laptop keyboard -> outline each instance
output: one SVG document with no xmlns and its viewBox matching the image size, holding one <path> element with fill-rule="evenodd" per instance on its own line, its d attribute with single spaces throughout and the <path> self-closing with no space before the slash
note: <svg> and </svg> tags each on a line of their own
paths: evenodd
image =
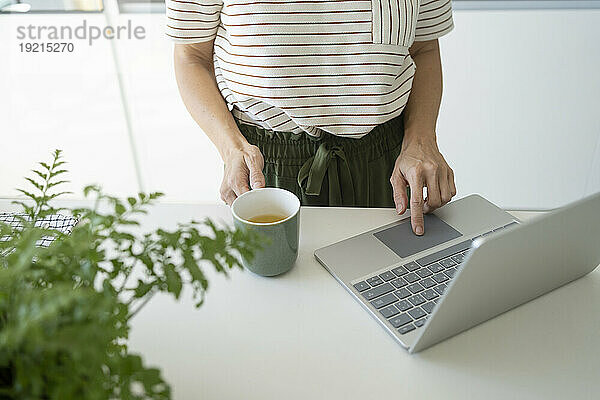
<svg viewBox="0 0 600 400">
<path fill-rule="evenodd" d="M 365 302 L 369 302 L 400 334 L 404 334 L 424 325 L 427 318 L 433 311 L 438 301 L 443 294 L 448 284 L 455 275 L 457 268 L 463 261 L 471 246 L 473 240 L 508 227 L 517 223 L 513 222 L 509 224 L 444 249 L 416 260 L 370 277 L 353 285 L 363 298 Z"/>
</svg>

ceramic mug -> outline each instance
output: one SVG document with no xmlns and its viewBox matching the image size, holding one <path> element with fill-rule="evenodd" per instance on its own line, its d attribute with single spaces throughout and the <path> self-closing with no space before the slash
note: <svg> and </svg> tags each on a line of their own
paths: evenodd
<svg viewBox="0 0 600 400">
<path fill-rule="evenodd" d="M 263 248 L 257 251 L 252 261 L 242 259 L 245 268 L 261 276 L 275 276 L 289 271 L 293 266 L 298 255 L 299 233 L 299 222 L 300 202 L 296 195 L 286 190 L 278 188 L 263 188 L 252 190 L 244 193 L 235 199 L 231 207 L 235 226 L 239 229 L 251 230 L 257 232 L 263 236 Z M 278 215 L 283 218 L 274 222 L 252 222 L 251 220 L 263 215 Z"/>
</svg>

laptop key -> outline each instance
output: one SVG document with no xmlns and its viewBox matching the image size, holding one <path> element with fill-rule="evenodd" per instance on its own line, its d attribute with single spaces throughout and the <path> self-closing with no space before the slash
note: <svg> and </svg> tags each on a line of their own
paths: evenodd
<svg viewBox="0 0 600 400">
<path fill-rule="evenodd" d="M 389 305 L 389 306 L 383 308 L 379 310 L 383 317 L 387 319 L 399 313 L 398 309 L 393 305 Z"/>
<path fill-rule="evenodd" d="M 407 282 L 412 283 L 413 283 L 420 280 L 421 279 L 416 273 L 412 272 L 404 276 L 404 278 Z"/>
<path fill-rule="evenodd" d="M 378 276 L 375 276 L 368 279 L 367 280 L 367 281 L 372 287 L 377 286 L 384 283 L 382 279 Z"/>
<path fill-rule="evenodd" d="M 403 312 L 413 307 L 411 303 L 406 300 L 403 300 L 395 304 L 395 306 L 399 311 Z"/>
<path fill-rule="evenodd" d="M 413 324 L 409 324 L 404 326 L 397 330 L 401 334 L 405 334 L 415 329 L 415 327 Z"/>
<path fill-rule="evenodd" d="M 404 300 L 397 302 L 395 305 L 398 310 L 403 311 L 409 310 L 412 308 L 412 304 L 410 304 L 407 300 Z"/>
<path fill-rule="evenodd" d="M 353 285 L 357 291 L 361 292 L 365 290 L 370 288 L 370 287 L 364 280 Z"/>
<path fill-rule="evenodd" d="M 401 288 L 407 285 L 408 283 L 402 278 L 398 278 L 391 281 L 391 283 L 397 288 Z"/>
<path fill-rule="evenodd" d="M 380 309 L 381 308 L 389 305 L 392 304 L 398 300 L 392 293 L 391 293 L 380 297 L 375 300 L 371 301 L 371 303 L 376 309 Z"/>
<path fill-rule="evenodd" d="M 429 269 L 425 268 L 422 268 L 416 271 L 416 273 L 422 278 L 428 277 L 428 276 L 432 275 L 432 273 Z"/>
<path fill-rule="evenodd" d="M 449 278 L 453 278 L 456 272 L 456 268 L 450 268 L 444 272 Z"/>
<path fill-rule="evenodd" d="M 418 293 L 424 290 L 424 288 L 417 282 L 406 287 L 413 293 Z"/>
<path fill-rule="evenodd" d="M 437 283 L 430 277 L 424 279 L 419 282 L 425 289 L 430 288 L 436 285 Z"/>
<path fill-rule="evenodd" d="M 469 249 L 472 243 L 470 239 L 467 240 L 434 253 L 421 258 L 416 261 L 422 266 L 426 266 L 430 264 L 458 253 L 465 250 Z"/>
<path fill-rule="evenodd" d="M 436 282 L 441 283 L 442 283 L 448 280 L 449 278 L 443 273 L 439 273 L 435 275 L 434 274 L 433 278 Z"/>
<path fill-rule="evenodd" d="M 385 281 L 389 281 L 396 278 L 396 277 L 390 270 L 379 275 L 379 277 L 383 279 Z"/>
<path fill-rule="evenodd" d="M 404 265 L 405 268 L 410 272 L 412 272 L 420 268 L 421 266 L 415 262 L 414 261 Z"/>
<path fill-rule="evenodd" d="M 431 302 L 429 302 L 427 303 L 422 305 L 421 308 L 427 312 L 429 314 L 431 314 L 433 310 L 434 306 L 435 308 L 435 303 Z"/>
<path fill-rule="evenodd" d="M 437 262 L 432 264 L 430 264 L 427 268 L 432 271 L 430 272 L 437 273 L 443 271 L 444 269 L 441 264 Z"/>
<path fill-rule="evenodd" d="M 408 270 L 402 266 L 400 266 L 393 269 L 392 270 L 392 271 L 395 275 L 399 277 L 408 273 Z"/>
<path fill-rule="evenodd" d="M 420 294 L 416 294 L 412 296 L 407 299 L 415 306 L 417 306 L 425 302 L 425 300 Z"/>
<path fill-rule="evenodd" d="M 446 288 L 446 284 L 440 284 L 433 289 L 441 295 L 442 294 L 443 294 Z"/>
<path fill-rule="evenodd" d="M 418 307 L 407 312 L 416 320 L 419 319 L 425 316 L 427 313 L 420 308 Z"/>
<path fill-rule="evenodd" d="M 423 319 L 421 319 L 415 322 L 414 324 L 416 327 L 420 327 L 423 326 L 426 320 L 424 317 Z"/>
<path fill-rule="evenodd" d="M 450 258 L 447 258 L 442 260 L 438 263 L 440 264 L 445 268 L 450 268 L 458 264 Z M 438 272 L 440 271 L 435 271 Z"/>
<path fill-rule="evenodd" d="M 464 260 L 464 254 L 463 256 L 462 252 L 451 257 L 452 260 L 459 264 Z"/>
<path fill-rule="evenodd" d="M 421 293 L 421 294 L 424 298 L 428 300 L 432 300 L 437 297 L 438 297 L 438 293 L 433 289 L 428 289 Z"/>
<path fill-rule="evenodd" d="M 388 320 L 393 327 L 397 328 L 408 323 L 412 321 L 412 319 L 408 314 L 404 313 L 399 315 L 398 315 Z"/>
<path fill-rule="evenodd" d="M 412 294 L 409 290 L 405 288 L 401 288 L 401 289 L 394 292 L 394 293 L 398 298 L 403 299 L 412 295 Z"/>
<path fill-rule="evenodd" d="M 361 292 L 361 293 L 367 300 L 371 300 L 382 295 L 390 292 L 394 290 L 393 286 L 388 283 L 384 284 L 371 289 Z"/>
</svg>

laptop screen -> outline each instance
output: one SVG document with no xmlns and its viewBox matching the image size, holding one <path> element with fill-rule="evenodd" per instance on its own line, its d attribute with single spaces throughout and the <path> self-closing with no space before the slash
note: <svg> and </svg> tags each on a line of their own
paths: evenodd
<svg viewBox="0 0 600 400">
<path fill-rule="evenodd" d="M 459 237 L 463 235 L 462 234 L 433 214 L 424 214 L 425 228 L 425 234 L 421 236 L 415 235 L 412 230 L 409 218 L 403 222 L 390 228 L 374 233 L 375 237 L 399 256 L 403 258 L 408 257 L 419 252 Z"/>
</svg>

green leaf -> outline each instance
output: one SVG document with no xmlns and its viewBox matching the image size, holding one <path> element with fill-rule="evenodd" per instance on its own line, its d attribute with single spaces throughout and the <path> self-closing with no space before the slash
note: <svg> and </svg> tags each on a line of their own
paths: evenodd
<svg viewBox="0 0 600 400">
<path fill-rule="evenodd" d="M 164 267 L 165 271 L 165 275 L 167 286 L 168 292 L 174 294 L 175 298 L 179 298 L 182 288 L 182 280 L 179 274 L 175 270 L 174 265 L 170 264 Z"/>
<path fill-rule="evenodd" d="M 95 193 L 100 193 L 100 187 L 97 185 L 88 185 L 84 187 L 83 192 L 86 197 L 88 197 L 90 193 L 94 192 Z"/>
<path fill-rule="evenodd" d="M 135 287 L 134 292 L 134 296 L 137 298 L 141 298 L 147 295 L 154 286 L 153 284 L 144 282 L 142 280 L 138 280 L 137 286 Z"/>
<path fill-rule="evenodd" d="M 149 198 L 151 200 L 155 200 L 164 196 L 164 194 L 160 192 L 152 192 L 154 193 L 150 193 Z"/>
<path fill-rule="evenodd" d="M 121 215 L 125 213 L 126 212 L 126 208 L 125 207 L 122 203 L 118 202 L 115 202 L 114 207 L 115 208 L 115 212 L 119 215 Z"/>
<path fill-rule="evenodd" d="M 69 183 L 71 181 L 64 180 L 60 180 L 62 181 L 52 182 L 48 184 L 48 188 L 49 188 L 63 184 Z"/>
<path fill-rule="evenodd" d="M 51 200 L 57 197 L 67 194 L 71 194 L 73 193 L 69 191 L 65 191 L 65 192 L 54 193 L 54 194 L 47 196 L 47 200 Z"/>
<path fill-rule="evenodd" d="M 39 171 L 40 170 L 35 170 L 30 170 L 33 172 L 37 175 L 44 181 L 48 180 L 47 179 L 47 174 L 45 174 Z"/>
<path fill-rule="evenodd" d="M 37 200 L 41 198 L 33 194 L 32 193 L 22 189 L 17 189 L 17 191 L 21 193 L 27 197 L 35 201 L 39 201 Z"/>
<path fill-rule="evenodd" d="M 55 171 L 53 169 L 49 175 L 50 177 L 54 177 L 68 172 L 67 170 L 59 170 Z"/>
<path fill-rule="evenodd" d="M 43 186 L 44 185 L 40 184 L 31 178 L 26 177 L 25 179 L 33 186 L 39 190 L 43 190 Z"/>
</svg>

